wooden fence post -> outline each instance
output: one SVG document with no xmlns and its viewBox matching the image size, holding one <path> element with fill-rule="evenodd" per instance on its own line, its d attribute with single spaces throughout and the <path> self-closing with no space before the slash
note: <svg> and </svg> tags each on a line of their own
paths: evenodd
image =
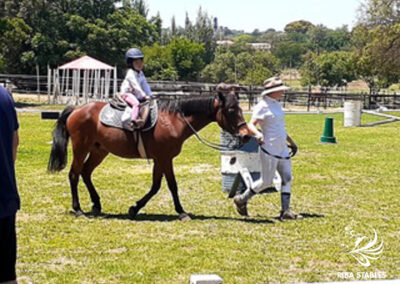
<svg viewBox="0 0 400 284">
<path fill-rule="evenodd" d="M 307 107 L 307 112 L 311 111 L 310 110 L 311 96 L 311 86 L 309 86 L 308 94 Z"/>
</svg>

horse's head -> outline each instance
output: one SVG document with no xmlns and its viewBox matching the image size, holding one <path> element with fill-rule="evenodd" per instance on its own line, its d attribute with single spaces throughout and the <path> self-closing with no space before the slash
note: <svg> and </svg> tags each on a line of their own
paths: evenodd
<svg viewBox="0 0 400 284">
<path fill-rule="evenodd" d="M 241 89 L 238 85 L 221 83 L 216 86 L 216 91 L 218 94 L 218 100 L 216 118 L 217 122 L 221 128 L 233 135 L 239 135 L 246 143 L 254 133 L 249 129 L 247 124 L 243 116 L 242 110 L 239 104 L 239 98 L 238 94 Z"/>
</svg>

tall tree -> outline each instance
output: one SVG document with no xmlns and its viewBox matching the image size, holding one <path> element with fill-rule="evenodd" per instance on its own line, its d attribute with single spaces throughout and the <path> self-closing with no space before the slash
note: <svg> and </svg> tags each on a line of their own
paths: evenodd
<svg viewBox="0 0 400 284">
<path fill-rule="evenodd" d="M 177 29 L 176 25 L 175 16 L 173 16 L 171 20 L 171 33 L 172 37 L 175 37 L 177 34 Z"/>
<path fill-rule="evenodd" d="M 130 0 L 128 1 L 130 8 L 131 8 L 135 9 L 139 14 L 146 18 L 147 18 L 149 9 L 148 8 L 146 3 L 145 0 Z"/>
<path fill-rule="evenodd" d="M 193 33 L 194 33 L 193 39 L 195 42 L 204 44 L 205 51 L 204 60 L 206 64 L 210 63 L 213 59 L 216 46 L 214 35 L 213 23 L 212 18 L 208 16 L 207 12 L 204 12 L 200 6 L 199 8 Z"/>
<path fill-rule="evenodd" d="M 154 25 L 157 32 L 159 38 L 161 43 L 162 35 L 162 20 L 159 12 L 156 13 L 158 14 L 150 19 L 150 23 L 152 23 Z"/>
<path fill-rule="evenodd" d="M 188 12 L 186 12 L 185 21 L 185 28 L 184 26 L 185 35 L 188 39 L 193 40 L 194 40 L 193 30 L 193 26 L 188 14 Z"/>
</svg>

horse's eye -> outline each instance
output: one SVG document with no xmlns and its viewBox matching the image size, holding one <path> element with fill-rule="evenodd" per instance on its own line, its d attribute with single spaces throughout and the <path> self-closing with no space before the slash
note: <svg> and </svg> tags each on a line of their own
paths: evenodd
<svg viewBox="0 0 400 284">
<path fill-rule="evenodd" d="M 235 110 L 234 108 L 229 108 L 228 111 L 228 113 L 232 113 L 236 111 Z"/>
</svg>

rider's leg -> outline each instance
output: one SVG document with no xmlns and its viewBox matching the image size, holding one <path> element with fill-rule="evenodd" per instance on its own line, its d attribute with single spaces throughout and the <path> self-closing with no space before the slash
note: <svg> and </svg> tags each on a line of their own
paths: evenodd
<svg viewBox="0 0 400 284">
<path fill-rule="evenodd" d="M 139 110 L 139 102 L 137 98 L 132 94 L 125 94 L 121 97 L 132 107 L 131 116 L 131 117 L 133 121 L 137 119 L 138 118 Z"/>
</svg>

